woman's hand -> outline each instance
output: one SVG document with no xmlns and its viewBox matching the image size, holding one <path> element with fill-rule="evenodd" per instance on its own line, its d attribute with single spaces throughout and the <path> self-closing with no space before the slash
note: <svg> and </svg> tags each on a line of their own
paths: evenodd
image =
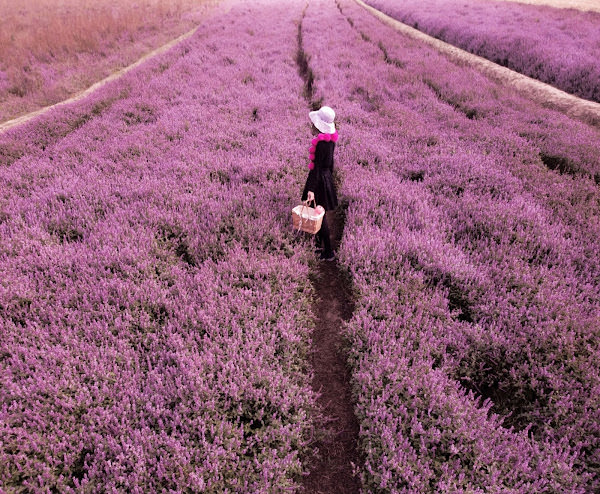
<svg viewBox="0 0 600 494">
<path fill-rule="evenodd" d="M 314 193 L 315 192 L 309 191 L 307 193 L 307 201 L 309 201 L 310 202 L 315 200 Z"/>
</svg>

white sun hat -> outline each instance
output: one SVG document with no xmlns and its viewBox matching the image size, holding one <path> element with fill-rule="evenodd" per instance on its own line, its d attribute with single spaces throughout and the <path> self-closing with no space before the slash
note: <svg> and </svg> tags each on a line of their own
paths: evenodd
<svg viewBox="0 0 600 494">
<path fill-rule="evenodd" d="M 323 106 L 317 111 L 313 111 L 309 113 L 309 117 L 317 129 L 323 133 L 330 134 L 334 134 L 336 130 L 334 122 L 335 117 L 335 113 L 333 109 L 327 106 Z"/>
</svg>

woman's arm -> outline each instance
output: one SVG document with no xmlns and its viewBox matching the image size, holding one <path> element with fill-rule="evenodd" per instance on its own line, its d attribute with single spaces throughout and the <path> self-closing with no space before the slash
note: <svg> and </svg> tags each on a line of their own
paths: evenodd
<svg viewBox="0 0 600 494">
<path fill-rule="evenodd" d="M 317 178 L 316 165 L 315 168 L 309 171 L 306 183 L 307 197 L 309 201 L 314 199 L 314 192 L 317 186 Z"/>
<path fill-rule="evenodd" d="M 314 167 L 309 173 L 307 180 L 307 188 L 308 192 L 307 196 L 307 200 L 314 199 L 314 192 L 317 188 L 321 175 L 322 168 L 326 167 L 326 162 L 329 157 L 329 153 L 328 142 L 321 141 L 317 143 L 315 151 L 315 157 L 313 161 Z"/>
<path fill-rule="evenodd" d="M 328 156 L 328 147 L 329 143 L 325 141 L 319 141 L 316 146 L 315 150 L 314 167 L 315 170 L 319 170 L 325 167 Z"/>
</svg>

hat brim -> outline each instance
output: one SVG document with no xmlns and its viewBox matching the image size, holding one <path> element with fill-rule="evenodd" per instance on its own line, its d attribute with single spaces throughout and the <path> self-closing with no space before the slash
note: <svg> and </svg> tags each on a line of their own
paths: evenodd
<svg viewBox="0 0 600 494">
<path fill-rule="evenodd" d="M 319 116 L 318 111 L 313 111 L 308 113 L 310 119 L 317 129 L 323 133 L 330 134 L 334 134 L 336 131 L 335 124 L 333 123 L 324 122 Z"/>
</svg>

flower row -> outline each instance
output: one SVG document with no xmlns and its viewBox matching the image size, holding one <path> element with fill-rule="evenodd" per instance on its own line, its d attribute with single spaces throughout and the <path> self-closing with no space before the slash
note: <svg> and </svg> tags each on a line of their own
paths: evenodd
<svg viewBox="0 0 600 494">
<path fill-rule="evenodd" d="M 409 1 L 400 3 L 387 0 L 368 0 L 369 4 L 395 18 L 430 35 L 526 75 L 557 87 L 567 92 L 589 100 L 600 102 L 600 51 L 599 42 L 600 13 L 500 1 L 471 0 L 460 5 L 445 0 Z"/>
<path fill-rule="evenodd" d="M 312 288 L 308 280 L 308 245 L 289 227 L 290 206 L 299 195 L 306 169 L 297 164 L 308 135 L 300 79 L 291 60 L 296 47 L 294 35 L 303 4 L 276 6 L 271 2 L 230 3 L 188 41 L 99 91 L 91 99 L 60 110 L 0 137 L 6 160 L 0 171 L 0 384 L 0 490 L 36 492 L 278 492 L 297 488 L 313 426 L 314 397 L 306 361 L 310 341 Z"/>
<path fill-rule="evenodd" d="M 597 323 L 600 312 L 597 257 L 600 197 L 591 172 L 598 169 L 598 131 L 531 103 L 510 89 L 500 88 L 475 72 L 458 67 L 432 51 L 382 25 L 351 1 L 339 0 L 333 4 L 321 1 L 307 11 L 303 39 L 315 77 L 316 94 L 341 115 L 337 163 L 342 163 L 341 191 L 350 202 L 340 259 L 353 277 L 358 309 L 346 328 L 365 463 L 362 475 L 365 490 L 381 492 L 545 492 L 552 490 L 584 493 L 597 487 L 599 402 Z M 546 161 L 554 153 L 574 166 L 571 170 L 552 170 Z M 318 18 L 324 12 L 335 21 L 326 36 L 318 28 Z"/>
</svg>

